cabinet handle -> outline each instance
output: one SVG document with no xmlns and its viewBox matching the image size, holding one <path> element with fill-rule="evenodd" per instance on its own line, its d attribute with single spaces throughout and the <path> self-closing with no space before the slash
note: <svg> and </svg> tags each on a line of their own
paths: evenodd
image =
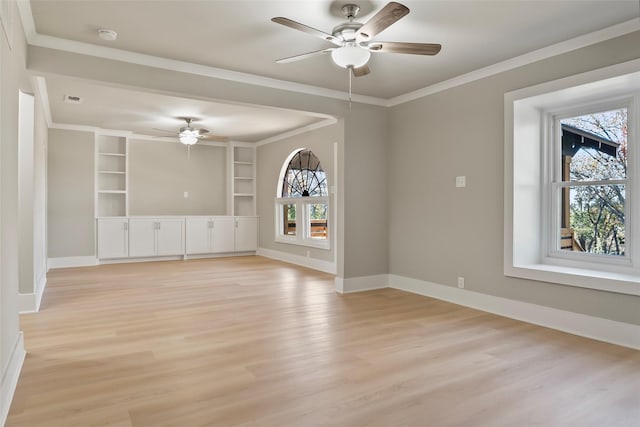
<svg viewBox="0 0 640 427">
<path fill-rule="evenodd" d="M 125 222 L 123 224 L 123 230 L 126 230 L 124 231 L 128 230 L 128 224 L 129 223 Z"/>
</svg>

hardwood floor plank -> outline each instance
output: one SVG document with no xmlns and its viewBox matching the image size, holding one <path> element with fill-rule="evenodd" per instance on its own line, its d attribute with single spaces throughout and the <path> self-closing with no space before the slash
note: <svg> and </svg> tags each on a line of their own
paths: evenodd
<svg viewBox="0 0 640 427">
<path fill-rule="evenodd" d="M 20 316 L 28 353 L 6 426 L 172 426 L 413 426 L 436 425 L 481 426 L 511 425 L 640 426 L 640 352 L 563 333 L 389 288 L 347 295 L 335 294 L 332 275 L 258 257 L 227 258 L 112 265 L 51 271 L 40 313 Z"/>
</svg>

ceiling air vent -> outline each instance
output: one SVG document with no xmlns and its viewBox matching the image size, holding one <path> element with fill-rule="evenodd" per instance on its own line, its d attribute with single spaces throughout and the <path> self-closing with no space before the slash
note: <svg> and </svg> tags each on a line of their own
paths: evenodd
<svg viewBox="0 0 640 427">
<path fill-rule="evenodd" d="M 65 95 L 64 97 L 64 101 L 65 103 L 76 104 L 81 104 L 83 100 L 80 97 L 71 95 Z"/>
</svg>

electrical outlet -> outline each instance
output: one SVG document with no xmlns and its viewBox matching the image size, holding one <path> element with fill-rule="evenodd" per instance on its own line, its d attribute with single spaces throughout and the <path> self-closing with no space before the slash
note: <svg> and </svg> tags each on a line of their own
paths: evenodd
<svg viewBox="0 0 640 427">
<path fill-rule="evenodd" d="M 457 176 L 456 179 L 456 187 L 466 187 L 466 177 L 464 176 Z"/>
<path fill-rule="evenodd" d="M 458 281 L 457 282 L 458 288 L 463 288 L 465 287 L 464 282 L 464 277 L 458 277 Z"/>
<path fill-rule="evenodd" d="M 189 197 L 189 192 L 187 191 L 186 190 L 183 194 L 183 196 L 185 199 Z"/>
</svg>

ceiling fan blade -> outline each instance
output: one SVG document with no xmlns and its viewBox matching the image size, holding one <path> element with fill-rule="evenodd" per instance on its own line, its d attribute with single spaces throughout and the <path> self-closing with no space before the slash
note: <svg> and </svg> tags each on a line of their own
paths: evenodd
<svg viewBox="0 0 640 427">
<path fill-rule="evenodd" d="M 392 53 L 412 54 L 421 55 L 435 55 L 441 51 L 441 44 L 418 43 L 398 42 L 375 42 L 368 45 L 368 49 L 373 52 Z"/>
<path fill-rule="evenodd" d="M 308 26 L 284 17 L 273 17 L 271 21 L 306 33 L 330 42 L 334 44 L 339 46 L 341 45 L 341 41 L 332 35 Z"/>
<path fill-rule="evenodd" d="M 406 15 L 410 12 L 409 8 L 397 2 L 390 2 L 377 13 L 358 30 L 357 37 L 357 41 L 366 41 L 371 39 L 375 36 Z"/>
<path fill-rule="evenodd" d="M 202 135 L 198 136 L 198 139 L 206 140 L 210 141 L 219 142 L 228 142 L 229 138 L 225 136 L 206 134 L 207 135 Z"/>
<path fill-rule="evenodd" d="M 352 68 L 352 72 L 354 77 L 359 77 L 364 76 L 370 73 L 370 68 L 366 64 L 362 66 L 357 68 Z"/>
<path fill-rule="evenodd" d="M 280 63 L 289 63 L 315 56 L 328 53 L 335 49 L 336 48 L 326 48 L 328 49 L 324 49 L 303 54 L 301 54 L 285 58 L 279 59 L 275 62 Z"/>
<path fill-rule="evenodd" d="M 163 132 L 176 135 L 176 131 L 169 130 L 157 128 L 151 128 L 154 130 Z"/>
</svg>

